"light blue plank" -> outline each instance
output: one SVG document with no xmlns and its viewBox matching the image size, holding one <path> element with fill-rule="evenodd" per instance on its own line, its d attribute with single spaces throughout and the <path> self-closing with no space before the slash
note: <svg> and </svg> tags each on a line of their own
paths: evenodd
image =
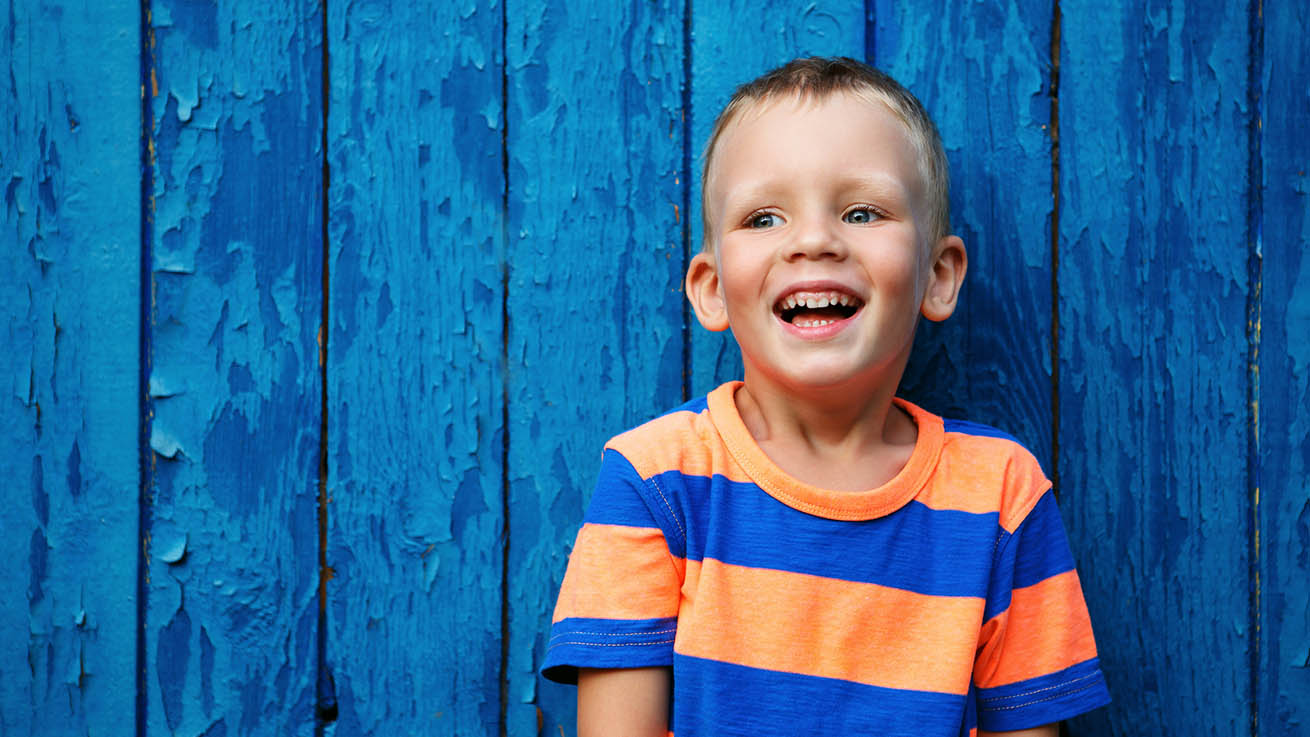
<svg viewBox="0 0 1310 737">
<path fill-rule="evenodd" d="M 167 0 L 150 5 L 157 93 L 153 95 L 153 286 L 150 394 L 152 465 L 145 656 L 147 728 L 149 734 L 311 734 L 313 729 L 318 535 L 316 509 L 321 395 L 316 340 L 321 311 L 321 45 L 318 3 L 269 4 L 249 1 L 198 3 Z"/>
<path fill-rule="evenodd" d="M 873 61 L 920 97 L 939 128 L 951 166 L 952 227 L 965 240 L 970 266 L 956 314 L 942 324 L 921 321 L 916 347 L 902 383 L 904 396 L 932 410 L 1001 427 L 1025 442 L 1052 475 L 1052 379 L 1051 216 L 1053 208 L 1050 123 L 1051 3 L 1031 0 L 1012 4 L 940 3 L 930 10 L 920 5 L 879 1 L 874 8 Z"/>
<path fill-rule="evenodd" d="M 1073 734 L 1248 734 L 1250 725 L 1248 534 L 1252 493 L 1247 480 L 1248 417 L 1246 360 L 1248 136 L 1248 8 L 1245 3 L 1087 3 L 1061 2 L 1060 103 L 1060 463 L 1062 487 L 1075 503 L 1064 507 L 1114 704 L 1074 723 Z"/>
<path fill-rule="evenodd" d="M 1262 103 L 1259 108 L 1261 169 L 1259 236 L 1263 254 L 1261 309 L 1254 327 L 1259 340 L 1257 401 L 1259 464 L 1259 628 L 1258 735 L 1310 734 L 1310 253 L 1310 177 L 1306 176 L 1310 155 L 1310 53 L 1305 42 L 1310 33 L 1310 9 L 1303 3 L 1272 2 L 1263 4 L 1263 64 L 1259 74 Z"/>
<path fill-rule="evenodd" d="M 327 587 L 327 669 L 334 685 L 338 717 L 330 732 L 339 735 L 495 735 L 500 717 L 503 523 L 502 328 L 503 219 L 501 5 L 485 1 L 460 4 L 364 2 L 328 4 L 330 221 L 328 372 L 328 564 L 335 572 Z"/>
<path fill-rule="evenodd" d="M 575 689 L 541 681 L 535 673 L 544 657 L 551 613 L 568 551 L 580 523 L 606 438 L 681 402 L 683 351 L 681 283 L 683 243 L 682 205 L 684 32 L 681 0 L 635 3 L 514 1 L 507 6 L 508 136 L 508 461 L 509 486 L 507 727 L 512 736 L 548 734 L 573 734 Z"/>
<path fill-rule="evenodd" d="M 0 215 L 0 328 L 0 422 L 7 438 L 0 455 L 0 585 L 5 592 L 0 619 L 0 735 L 130 734 L 134 731 L 137 564 L 140 283 L 140 20 L 135 6 L 51 2 L 11 4 L 0 17 L 0 182 L 5 197 Z"/>
<path fill-rule="evenodd" d="M 692 3 L 690 106 L 691 183 L 690 204 L 690 256 L 700 250 L 702 241 L 700 172 L 703 165 L 703 152 L 714 122 L 736 87 L 794 58 L 813 55 L 863 58 L 865 49 L 865 3 L 848 0 L 769 0 L 765 2 L 731 1 Z M 708 333 L 689 315 L 690 344 L 689 383 L 691 396 L 700 396 L 724 381 L 743 378 L 740 353 L 729 333 Z"/>
</svg>

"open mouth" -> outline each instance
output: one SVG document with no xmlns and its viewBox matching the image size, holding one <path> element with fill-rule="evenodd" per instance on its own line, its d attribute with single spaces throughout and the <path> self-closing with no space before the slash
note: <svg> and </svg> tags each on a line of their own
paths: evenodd
<svg viewBox="0 0 1310 737">
<path fill-rule="evenodd" d="M 819 327 L 850 318 L 863 307 L 863 301 L 847 292 L 831 291 L 801 291 L 790 293 L 779 300 L 774 306 L 774 311 L 783 321 L 798 327 Z"/>
</svg>

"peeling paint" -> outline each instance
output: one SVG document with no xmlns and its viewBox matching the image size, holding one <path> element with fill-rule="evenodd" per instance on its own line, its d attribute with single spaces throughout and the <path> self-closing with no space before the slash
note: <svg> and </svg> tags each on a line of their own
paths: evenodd
<svg viewBox="0 0 1310 737">
<path fill-rule="evenodd" d="M 134 674 L 134 589 L 136 504 L 132 493 L 137 464 L 120 443 L 134 435 L 137 417 L 137 261 L 139 208 L 136 195 L 137 161 L 119 153 L 134 150 L 139 139 L 137 81 L 139 74 L 135 7 L 72 7 L 57 1 L 37 5 L 11 2 L 0 16 L 0 182 L 4 182 L 4 204 L 0 211 L 0 377 L 0 420 L 7 442 L 0 456 L 0 538 L 0 584 L 11 593 L 0 610 L 0 655 L 8 665 L 0 681 L 0 734 L 92 734 L 107 714 L 132 713 Z M 70 72 L 94 68 L 95 75 Z"/>
<path fill-rule="evenodd" d="M 321 391 L 316 345 L 321 299 L 321 29 L 320 3 L 275 5 L 244 1 L 198 4 L 170 0 L 152 3 L 153 67 L 154 234 L 151 269 L 154 300 L 149 391 L 154 461 L 146 616 L 146 657 L 154 669 L 147 681 L 145 728 L 150 732 L 218 735 L 230 731 L 311 735 L 316 674 L 317 520 L 315 505 Z"/>
</svg>

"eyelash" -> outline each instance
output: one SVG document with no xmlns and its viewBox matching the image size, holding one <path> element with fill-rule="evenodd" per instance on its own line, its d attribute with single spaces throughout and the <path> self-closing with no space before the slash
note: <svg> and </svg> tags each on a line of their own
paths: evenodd
<svg viewBox="0 0 1310 737">
<path fill-rule="evenodd" d="M 851 224 L 859 225 L 871 223 L 886 218 L 886 214 L 871 205 L 860 205 L 851 208 L 844 212 L 841 217 L 842 221 Z M 766 217 L 776 220 L 782 219 L 777 214 L 767 210 L 760 210 L 752 213 L 745 218 L 744 224 L 747 229 L 764 229 L 772 226 L 766 225 L 757 225 L 757 221 Z M 848 218 L 855 213 L 865 213 L 870 217 L 866 222 L 851 222 Z"/>
<path fill-rule="evenodd" d="M 887 216 L 878 209 L 868 205 L 860 205 L 851 208 L 842 214 L 842 220 L 851 224 L 868 224 L 885 218 Z M 870 219 L 862 223 L 852 223 L 847 219 L 855 213 L 867 213 Z"/>
</svg>

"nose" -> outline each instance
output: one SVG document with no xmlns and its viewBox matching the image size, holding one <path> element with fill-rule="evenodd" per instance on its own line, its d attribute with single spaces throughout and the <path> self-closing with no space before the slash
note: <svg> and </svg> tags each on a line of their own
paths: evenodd
<svg viewBox="0 0 1310 737">
<path fill-rule="evenodd" d="M 788 242 L 787 260 L 812 259 L 829 259 L 840 260 L 846 257 L 847 249 L 836 228 L 834 219 L 824 213 L 817 213 L 798 218 L 794 221 L 793 238 Z"/>
</svg>

